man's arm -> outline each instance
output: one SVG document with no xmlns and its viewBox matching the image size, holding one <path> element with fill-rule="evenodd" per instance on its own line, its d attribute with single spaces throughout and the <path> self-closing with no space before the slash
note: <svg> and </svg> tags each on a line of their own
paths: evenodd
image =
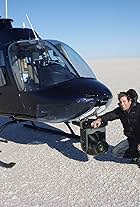
<svg viewBox="0 0 140 207">
<path fill-rule="evenodd" d="M 108 121 L 112 121 L 118 119 L 119 119 L 119 109 L 120 111 L 119 107 L 117 108 L 112 111 L 108 112 L 103 115 L 98 117 L 96 120 L 91 123 L 91 127 L 96 128 L 100 127 L 102 123 L 107 123 Z"/>
<path fill-rule="evenodd" d="M 137 150 L 139 153 L 140 155 L 140 114 L 139 116 L 136 128 L 136 140 L 137 146 Z M 140 112 L 139 111 L 139 113 L 140 113 Z"/>
</svg>

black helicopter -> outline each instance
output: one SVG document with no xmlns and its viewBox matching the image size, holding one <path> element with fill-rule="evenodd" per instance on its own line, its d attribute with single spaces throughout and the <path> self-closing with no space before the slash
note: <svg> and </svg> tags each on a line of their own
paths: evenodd
<svg viewBox="0 0 140 207">
<path fill-rule="evenodd" d="M 69 126 L 69 122 L 75 123 L 91 115 L 95 115 L 99 111 L 106 108 L 112 99 L 112 95 L 109 89 L 104 84 L 97 80 L 95 75 L 83 59 L 69 46 L 62 42 L 54 40 L 42 40 L 39 36 L 33 29 L 25 28 L 12 28 L 12 19 L 6 18 L 0 18 L 0 115 L 10 117 L 11 121 L 1 126 L 0 131 L 1 131 L 7 126 L 12 123 L 17 123 L 21 121 L 31 121 L 33 128 L 36 128 L 34 121 L 43 122 L 54 123 L 65 122 L 73 134 L 72 130 Z"/>
</svg>

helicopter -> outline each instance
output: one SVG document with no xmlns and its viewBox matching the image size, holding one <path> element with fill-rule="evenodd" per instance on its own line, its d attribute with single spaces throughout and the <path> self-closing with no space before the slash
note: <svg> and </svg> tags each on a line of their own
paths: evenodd
<svg viewBox="0 0 140 207">
<path fill-rule="evenodd" d="M 92 115 L 95 115 L 107 108 L 110 103 L 112 98 L 112 94 L 108 87 L 98 80 L 93 72 L 88 65 L 78 53 L 65 43 L 57 40 L 42 40 L 36 32 L 31 28 L 14 28 L 12 25 L 13 20 L 9 18 L 0 18 L 0 115 L 9 117 L 11 120 L 0 127 L 0 132 L 9 125 L 13 123 L 17 123 L 21 121 L 31 121 L 31 125 L 27 127 L 38 128 L 33 121 L 41 122 L 54 123 L 64 122 L 69 127 L 71 134 L 63 132 L 59 132 L 60 134 L 70 136 L 72 135 L 76 137 L 69 124 L 70 122 L 79 126 L 80 121 L 87 118 Z"/>
</svg>

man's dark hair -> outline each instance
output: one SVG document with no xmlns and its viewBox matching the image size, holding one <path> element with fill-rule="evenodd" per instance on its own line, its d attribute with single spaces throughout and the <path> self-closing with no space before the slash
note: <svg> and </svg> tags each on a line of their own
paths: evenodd
<svg viewBox="0 0 140 207">
<path fill-rule="evenodd" d="M 118 100 L 119 100 L 123 97 L 125 96 L 126 98 L 127 96 L 128 102 L 131 98 L 133 102 L 137 102 L 138 96 L 137 92 L 133 89 L 130 89 L 126 92 L 120 92 L 118 95 Z"/>
<path fill-rule="evenodd" d="M 123 97 L 125 96 L 125 98 L 126 96 L 129 101 L 131 99 L 126 92 L 120 92 L 118 95 L 118 100 L 119 100 Z"/>
<path fill-rule="evenodd" d="M 137 102 L 138 98 L 138 96 L 137 92 L 133 89 L 130 89 L 126 92 L 127 94 L 132 100 L 132 101 Z"/>
</svg>

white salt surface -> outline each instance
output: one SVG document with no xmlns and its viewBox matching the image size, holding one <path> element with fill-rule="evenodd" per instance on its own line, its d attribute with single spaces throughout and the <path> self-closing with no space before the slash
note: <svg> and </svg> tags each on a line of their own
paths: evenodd
<svg viewBox="0 0 140 207">
<path fill-rule="evenodd" d="M 86 155 L 81 149 L 78 140 L 71 139 L 64 137 L 43 132 L 38 132 L 31 129 L 24 128 L 22 123 L 16 125 L 12 125 L 8 127 L 1 133 L 1 137 L 9 140 L 8 144 L 0 142 L 0 149 L 1 151 L 0 156 L 0 207 L 86 207 L 140 207 L 140 168 L 127 162 L 121 162 L 121 160 L 112 158 L 110 150 L 107 154 L 97 157 L 96 159 L 92 156 Z M 117 98 L 116 94 L 120 91 L 126 90 L 129 88 L 133 88 L 137 90 L 140 96 L 140 59 L 116 59 L 112 60 L 97 60 L 91 63 L 98 78 L 107 85 L 109 86 L 114 96 L 112 103 L 108 109 L 109 111 L 117 105 Z M 114 121 L 109 124 L 107 128 L 107 140 L 110 145 L 110 148 L 124 138 L 122 128 L 119 121 Z M 12 168 L 6 168 L 2 167 L 3 163 L 8 163 L 10 162 L 16 162 L 15 166 Z M 61 130 L 68 131 L 66 127 L 62 124 L 54 124 L 53 127 L 59 127 Z M 0 124 L 6 123 L 7 119 L 5 118 L 0 118 Z M 75 132 L 79 133 L 78 127 L 75 127 Z"/>
</svg>

